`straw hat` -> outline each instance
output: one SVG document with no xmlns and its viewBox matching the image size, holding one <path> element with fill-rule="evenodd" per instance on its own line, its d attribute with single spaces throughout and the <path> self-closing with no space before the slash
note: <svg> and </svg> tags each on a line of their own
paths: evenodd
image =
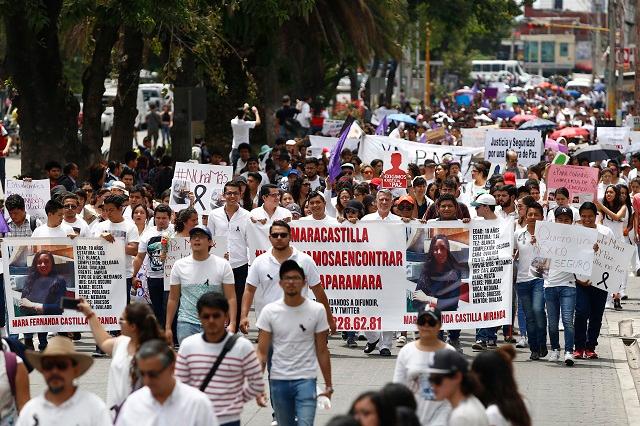
<svg viewBox="0 0 640 426">
<path fill-rule="evenodd" d="M 41 352 L 37 352 L 29 350 L 25 351 L 26 358 L 36 370 L 43 373 L 42 364 L 42 359 L 46 357 L 67 357 L 72 359 L 77 363 L 79 370 L 78 377 L 83 375 L 91 366 L 93 364 L 93 360 L 90 355 L 82 353 L 76 351 L 72 340 L 66 337 L 60 336 L 55 336 L 49 339 L 48 344 L 44 351 Z"/>
</svg>

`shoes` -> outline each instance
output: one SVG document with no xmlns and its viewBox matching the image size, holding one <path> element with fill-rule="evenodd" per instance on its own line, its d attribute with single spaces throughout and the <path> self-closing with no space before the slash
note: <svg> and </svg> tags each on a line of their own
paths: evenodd
<svg viewBox="0 0 640 426">
<path fill-rule="evenodd" d="M 449 339 L 448 343 L 452 346 L 461 354 L 463 353 L 463 348 L 462 350 L 461 344 L 459 339 Z"/>
<path fill-rule="evenodd" d="M 516 348 L 524 348 L 528 347 L 527 339 L 525 336 L 521 336 L 517 343 L 516 344 Z"/>
<path fill-rule="evenodd" d="M 537 353 L 539 352 L 531 352 L 530 358 L 528 359 L 533 360 L 539 360 L 540 358 L 539 354 Z"/>
<path fill-rule="evenodd" d="M 351 336 L 347 338 L 347 345 L 348 347 L 353 348 L 358 347 L 357 340 L 356 342 L 355 336 Z"/>
<path fill-rule="evenodd" d="M 401 347 L 405 346 L 407 340 L 406 337 L 401 335 L 397 338 L 396 347 L 402 348 Z"/>
<path fill-rule="evenodd" d="M 35 350 L 33 340 L 32 338 L 25 338 L 24 341 L 25 348 L 29 350 Z"/>
<path fill-rule="evenodd" d="M 584 349 L 575 349 L 573 353 L 573 358 L 576 359 L 584 359 L 585 357 L 585 353 Z"/>
<path fill-rule="evenodd" d="M 559 362 L 560 360 L 560 352 L 558 349 L 554 349 L 550 352 L 548 360 L 550 362 Z"/>
<path fill-rule="evenodd" d="M 342 333 L 341 331 L 341 336 L 342 340 L 348 340 L 347 332 L 343 331 Z"/>
<path fill-rule="evenodd" d="M 391 356 L 391 351 L 389 349 L 385 348 L 381 349 L 380 352 L 379 352 L 381 356 L 387 357 Z"/>
<path fill-rule="evenodd" d="M 621 296 L 621 300 L 628 300 L 628 296 L 626 294 Z"/>
<path fill-rule="evenodd" d="M 486 349 L 487 347 L 487 343 L 483 341 L 479 340 L 472 345 L 472 349 L 474 350 L 481 351 Z"/>
<path fill-rule="evenodd" d="M 587 359 L 598 359 L 598 356 L 596 352 L 595 351 L 590 349 L 587 349 L 586 348 L 584 357 Z"/>
<path fill-rule="evenodd" d="M 513 344 L 519 342 L 512 336 L 508 336 L 504 338 L 504 342 L 509 344 Z"/>
<path fill-rule="evenodd" d="M 358 340 L 361 341 L 366 341 L 367 339 L 367 337 L 363 334 L 359 334 L 358 336 Z"/>
<path fill-rule="evenodd" d="M 540 347 L 539 354 L 540 358 L 543 358 L 547 356 L 548 354 L 548 350 L 546 346 L 547 345 Z"/>
<path fill-rule="evenodd" d="M 497 344 L 496 340 L 489 340 L 487 343 L 487 347 L 493 349 L 497 348 Z"/>
<path fill-rule="evenodd" d="M 73 335 L 73 339 L 74 341 L 78 341 L 81 340 L 82 336 L 80 332 L 74 332 Z"/>
<path fill-rule="evenodd" d="M 620 299 L 614 299 L 614 310 L 619 311 L 623 309 L 621 305 L 621 303 Z"/>
<path fill-rule="evenodd" d="M 574 365 L 575 363 L 573 354 L 571 352 L 567 352 L 565 351 L 564 361 L 565 365 L 570 367 Z"/>
<path fill-rule="evenodd" d="M 368 354 L 374 351 L 379 341 L 379 339 L 374 342 L 371 343 L 367 342 L 367 343 L 363 351 L 364 351 L 364 353 Z"/>
<path fill-rule="evenodd" d="M 272 425 L 270 426 L 277 426 L 278 424 L 277 420 L 274 419 L 270 424 Z"/>
</svg>

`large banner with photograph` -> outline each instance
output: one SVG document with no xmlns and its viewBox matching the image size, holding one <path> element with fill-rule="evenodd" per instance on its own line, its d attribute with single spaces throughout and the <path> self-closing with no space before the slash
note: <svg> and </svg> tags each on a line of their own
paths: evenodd
<svg viewBox="0 0 640 426">
<path fill-rule="evenodd" d="M 193 193 L 194 199 L 194 203 L 193 207 L 201 214 L 204 212 L 220 207 L 223 203 L 222 196 L 224 184 L 232 179 L 233 169 L 231 166 L 218 166 L 216 165 L 176 162 L 171 188 L 170 206 L 175 212 L 190 206 L 190 202 L 189 193 Z"/>
<path fill-rule="evenodd" d="M 83 314 L 74 310 L 61 310 L 61 298 L 83 298 L 90 303 L 106 330 L 119 330 L 120 326 L 118 320 L 126 304 L 126 292 L 125 255 L 124 242 L 120 240 L 110 243 L 100 238 L 5 238 L 2 243 L 2 252 L 4 276 L 4 287 L 8 316 L 9 333 L 90 331 L 90 328 Z"/>
<path fill-rule="evenodd" d="M 418 309 L 431 304 L 443 309 L 443 329 L 452 329 L 496 326 L 511 323 L 513 225 L 506 222 L 495 223 L 480 221 L 465 224 L 458 222 L 442 222 L 407 226 L 401 223 L 359 222 L 355 225 L 331 226 L 311 221 L 292 221 L 291 245 L 310 255 L 318 265 L 320 276 L 339 330 L 376 331 L 414 331 Z M 258 225 L 247 230 L 251 258 L 271 248 Z"/>
</svg>

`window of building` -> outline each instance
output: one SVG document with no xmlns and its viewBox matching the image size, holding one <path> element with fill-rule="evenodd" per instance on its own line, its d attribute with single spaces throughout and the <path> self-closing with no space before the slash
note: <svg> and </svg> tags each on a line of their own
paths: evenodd
<svg viewBox="0 0 640 426">
<path fill-rule="evenodd" d="M 524 54 L 525 62 L 538 62 L 538 42 L 536 41 L 526 41 L 524 44 Z"/>
<path fill-rule="evenodd" d="M 567 43 L 560 43 L 559 46 L 559 53 L 561 57 L 568 57 L 569 51 L 569 44 Z"/>
<path fill-rule="evenodd" d="M 541 43 L 541 52 L 540 54 L 541 62 L 546 63 L 550 63 L 555 62 L 555 41 L 546 41 Z"/>
<path fill-rule="evenodd" d="M 562 10 L 563 8 L 563 0 L 554 0 L 554 9 L 557 10 Z"/>
</svg>

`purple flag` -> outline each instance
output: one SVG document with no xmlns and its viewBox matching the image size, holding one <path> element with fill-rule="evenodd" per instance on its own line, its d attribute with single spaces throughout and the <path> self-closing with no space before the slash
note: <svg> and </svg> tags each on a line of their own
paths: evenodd
<svg viewBox="0 0 640 426">
<path fill-rule="evenodd" d="M 479 90 L 478 83 L 479 82 L 475 81 L 471 89 L 471 92 L 473 96 L 474 98 L 475 96 Z"/>
<path fill-rule="evenodd" d="M 419 141 L 421 143 L 426 143 L 426 130 L 422 135 Z"/>
<path fill-rule="evenodd" d="M 387 115 L 386 117 L 385 115 L 376 128 L 375 134 L 385 136 L 387 132 L 388 125 L 387 120 Z"/>
<path fill-rule="evenodd" d="M 8 233 L 9 231 L 9 229 L 4 217 L 4 211 L 0 211 L 0 233 Z"/>
<path fill-rule="evenodd" d="M 340 174 L 341 170 L 341 153 L 342 151 L 352 124 L 353 124 L 353 119 L 345 129 L 342 132 L 339 139 L 336 144 L 331 151 L 330 155 L 330 159 L 328 167 L 329 182 L 335 182 L 336 177 Z"/>
</svg>

